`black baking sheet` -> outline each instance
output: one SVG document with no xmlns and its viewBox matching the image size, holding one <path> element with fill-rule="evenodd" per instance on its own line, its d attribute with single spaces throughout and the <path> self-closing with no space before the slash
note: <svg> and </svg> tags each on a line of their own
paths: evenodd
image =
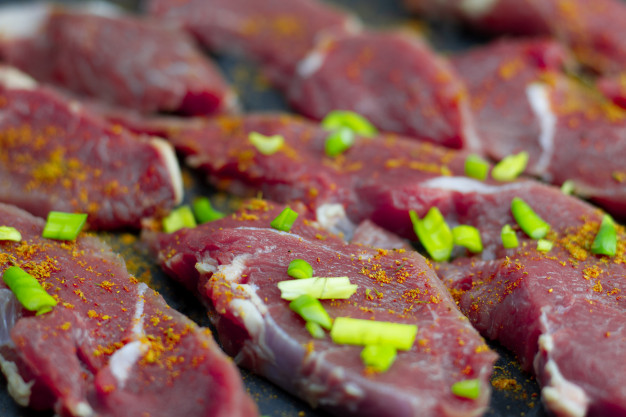
<svg viewBox="0 0 626 417">
<path fill-rule="evenodd" d="M 402 8 L 401 0 L 332 0 L 331 2 L 353 11 L 369 25 L 376 28 L 402 27 L 421 32 L 427 36 L 436 49 L 445 53 L 466 48 L 483 41 L 456 27 L 446 24 L 427 24 L 409 16 Z M 491 344 L 501 356 L 496 365 L 492 382 L 494 386 L 492 400 L 486 416 L 495 417 L 543 417 L 547 416 L 540 403 L 538 386 L 531 375 L 521 372 L 513 357 L 498 346 Z M 150 262 L 135 233 L 103 234 L 103 236 L 126 259 L 129 270 L 142 280 L 161 292 L 170 305 L 186 314 L 202 325 L 209 326 L 205 309 L 185 290 L 171 281 Z M 214 57 L 239 94 L 244 111 L 267 110 L 289 110 L 284 99 L 266 83 L 254 64 L 235 57 Z M 311 407 L 265 380 L 242 370 L 245 385 L 258 405 L 262 415 L 277 417 L 328 417 L 327 413 Z M 233 208 L 233 199 L 216 193 L 195 174 L 186 170 L 184 175 L 187 203 L 196 195 L 210 195 L 215 205 L 226 210 Z M 36 412 L 18 407 L 6 393 L 6 381 L 0 377 L 0 417 L 50 417 L 52 412 Z M 118 3 L 130 8 L 136 7 L 137 0 L 119 0 Z M 0 4 L 17 3 L 14 1 L 0 0 Z"/>
</svg>

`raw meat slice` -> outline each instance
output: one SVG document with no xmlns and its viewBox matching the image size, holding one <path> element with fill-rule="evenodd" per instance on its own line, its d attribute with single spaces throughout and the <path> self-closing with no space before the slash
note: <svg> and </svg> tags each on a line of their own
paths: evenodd
<svg viewBox="0 0 626 417">
<path fill-rule="evenodd" d="M 528 172 L 558 186 L 569 180 L 579 195 L 592 200 L 619 217 L 626 217 L 626 186 L 622 183 L 626 178 L 621 162 L 615 156 L 626 152 L 626 112 L 610 104 L 597 92 L 563 75 L 559 69 L 567 63 L 565 51 L 554 42 L 539 40 L 511 41 L 507 39 L 454 57 L 453 63 L 466 82 L 471 96 L 472 107 L 485 153 L 497 160 L 523 150 L 529 153 Z"/>
<path fill-rule="evenodd" d="M 297 62 L 305 56 L 314 45 L 319 33 L 327 30 L 340 31 L 355 31 L 359 25 L 355 18 L 332 7 L 315 0 L 271 0 L 259 1 L 237 0 L 192 0 L 183 2 L 172 0 L 151 0 L 148 4 L 149 11 L 152 15 L 173 21 L 186 28 L 204 45 L 212 50 L 230 53 L 239 53 L 261 63 L 265 72 L 276 85 L 282 86 L 293 77 Z"/>
<path fill-rule="evenodd" d="M 0 146 L 3 151 L 0 155 L 0 201 L 17 205 L 39 216 L 45 217 L 50 210 L 87 213 L 91 228 L 109 229 L 139 226 L 142 218 L 163 214 L 182 200 L 182 181 L 177 159 L 170 145 L 161 139 L 137 136 L 97 118 L 81 108 L 80 103 L 68 101 L 52 91 L 37 85 L 34 80 L 10 67 L 0 67 Z"/>
<path fill-rule="evenodd" d="M 308 220 L 299 218 L 289 234 L 269 228 L 269 223 L 284 208 L 265 201 L 256 200 L 228 218 L 170 234 L 152 234 L 149 240 L 166 272 L 194 289 L 216 314 L 212 315 L 226 351 L 234 356 L 235 360 L 309 402 L 340 416 L 478 416 L 487 408 L 490 386 L 488 378 L 495 357 L 459 312 L 444 288 L 424 259 L 415 253 L 385 251 L 345 244 L 336 238 L 315 238 L 319 231 Z M 395 363 L 385 374 L 366 372 L 359 356 L 362 347 L 333 344 L 329 337 L 314 339 L 305 329 L 303 320 L 288 308 L 288 302 L 280 298 L 277 282 L 288 279 L 287 266 L 294 257 L 304 259 L 312 265 L 316 276 L 348 276 L 360 289 L 348 300 L 321 300 L 331 317 L 339 316 L 418 324 L 417 340 L 409 352 L 400 351 Z M 481 397 L 472 401 L 455 397 L 450 390 L 451 383 L 468 378 L 479 378 L 481 386 Z"/>
<path fill-rule="evenodd" d="M 0 302 L 2 306 L 3 324 L 0 334 L 0 363 L 9 383 L 10 392 L 21 405 L 39 408 L 53 408 L 61 416 L 89 416 L 112 417 L 149 415 L 154 417 L 179 415 L 196 416 L 246 417 L 257 415 L 254 403 L 245 392 L 237 369 L 220 350 L 208 330 L 200 328 L 184 316 L 170 308 L 158 294 L 129 275 L 122 260 L 95 236 L 81 236 L 74 242 L 55 241 L 41 238 L 44 222 L 14 207 L 0 204 L 1 223 L 21 231 L 21 242 L 0 241 L 0 272 L 15 263 L 35 277 L 58 302 L 51 312 L 37 316 L 23 309 L 5 283 L 0 284 Z"/>
<path fill-rule="evenodd" d="M 467 92 L 463 83 L 446 60 L 435 55 L 422 39 L 404 33 L 362 32 L 354 35 L 346 34 L 327 37 L 299 64 L 298 71 L 288 90 L 288 98 L 291 105 L 304 115 L 319 120 L 331 111 L 338 109 L 354 111 L 364 116 L 380 129 L 434 142 L 448 147 L 478 149 L 479 143 L 474 130 L 474 124 L 469 110 Z"/>
<path fill-rule="evenodd" d="M 125 15 L 110 6 L 104 12 L 95 6 L 59 10 L 42 3 L 34 5 L 6 7 L 0 10 L 0 22 L 6 22 L 0 31 L 0 56 L 2 60 L 30 74 L 39 81 L 56 85 L 82 95 L 99 99 L 108 103 L 147 112 L 170 112 L 188 115 L 204 115 L 232 111 L 236 106 L 236 97 L 217 69 L 186 34 L 170 25 Z"/>
<path fill-rule="evenodd" d="M 620 73 L 622 74 L 612 76 L 600 77 L 597 81 L 597 87 L 608 99 L 621 108 L 626 108 L 626 73 Z"/>
</svg>

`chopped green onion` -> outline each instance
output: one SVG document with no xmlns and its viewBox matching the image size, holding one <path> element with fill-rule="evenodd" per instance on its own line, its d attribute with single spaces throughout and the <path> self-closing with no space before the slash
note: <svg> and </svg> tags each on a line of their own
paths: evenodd
<svg viewBox="0 0 626 417">
<path fill-rule="evenodd" d="M 325 152 L 327 156 L 331 157 L 335 157 L 343 153 L 347 150 L 353 145 L 355 138 L 353 131 L 344 127 L 329 134 L 326 139 L 325 146 Z"/>
<path fill-rule="evenodd" d="M 465 247 L 472 253 L 478 253 L 482 252 L 483 248 L 482 242 L 481 238 L 480 233 L 477 228 L 467 225 L 460 225 L 453 228 L 452 231 L 454 242 L 454 244 Z"/>
<path fill-rule="evenodd" d="M 49 312 L 58 302 L 46 292 L 37 279 L 19 267 L 15 266 L 11 266 L 4 271 L 3 280 L 15 295 L 19 302 L 29 311 L 36 311 L 36 315 L 40 315 Z"/>
<path fill-rule="evenodd" d="M 379 132 L 367 119 L 355 112 L 342 110 L 336 110 L 328 113 L 324 119 L 321 122 L 322 127 L 328 130 L 333 130 L 343 128 L 347 128 L 351 130 L 356 134 L 367 137 L 373 137 Z"/>
<path fill-rule="evenodd" d="M 414 230 L 421 243 L 432 258 L 437 261 L 444 261 L 450 258 L 453 247 L 453 235 L 442 214 L 436 207 L 432 207 L 421 221 L 413 209 L 409 211 Z"/>
<path fill-rule="evenodd" d="M 289 232 L 294 223 L 298 217 L 298 213 L 293 210 L 289 207 L 287 207 L 270 223 L 271 227 L 275 229 L 280 231 Z"/>
<path fill-rule="evenodd" d="M 574 194 L 575 189 L 575 185 L 574 181 L 570 180 L 566 180 L 561 186 L 561 190 L 563 194 L 570 195 Z"/>
<path fill-rule="evenodd" d="M 281 281 L 277 284 L 281 292 L 281 298 L 288 300 L 292 300 L 302 295 L 306 294 L 318 299 L 347 299 L 353 295 L 358 289 L 358 285 L 350 283 L 349 277 L 315 277 L 302 279 Z"/>
<path fill-rule="evenodd" d="M 608 215 L 604 215 L 598 232 L 591 247 L 592 253 L 597 254 L 612 256 L 616 255 L 617 243 L 617 232 L 612 218 Z"/>
<path fill-rule="evenodd" d="M 509 224 L 503 226 L 501 233 L 501 239 L 504 247 L 508 249 L 518 247 L 519 244 L 517 236 L 515 232 Z"/>
<path fill-rule="evenodd" d="M 46 224 L 42 233 L 42 237 L 51 239 L 62 240 L 75 240 L 83 227 L 87 219 L 87 214 L 58 212 L 56 211 L 51 211 L 48 215 Z"/>
<path fill-rule="evenodd" d="M 322 305 L 319 300 L 309 295 L 305 294 L 298 297 L 289 304 L 290 309 L 298 314 L 306 321 L 315 323 L 328 330 L 330 330 L 332 326 L 332 320 Z"/>
<path fill-rule="evenodd" d="M 335 319 L 330 335 L 334 343 L 341 344 L 360 345 L 364 346 L 369 345 L 388 345 L 400 350 L 410 350 L 414 342 L 417 332 L 417 326 L 408 324 L 357 319 L 346 317 L 339 317 Z"/>
<path fill-rule="evenodd" d="M 368 345 L 361 351 L 361 358 L 366 366 L 378 372 L 386 372 L 391 367 L 397 356 L 397 351 L 393 346 L 385 345 Z"/>
<path fill-rule="evenodd" d="M 550 229 L 550 225 L 540 218 L 525 201 L 518 197 L 512 199 L 511 210 L 514 217 L 520 227 L 527 235 L 533 239 L 540 239 L 546 236 L 546 235 Z"/>
<path fill-rule="evenodd" d="M 489 169 L 489 163 L 479 156 L 474 154 L 470 154 L 466 159 L 465 164 L 465 175 L 469 177 L 475 178 L 479 180 L 485 180 L 487 177 Z"/>
<path fill-rule="evenodd" d="M 214 209 L 211 204 L 209 199 L 205 197 L 201 197 L 194 200 L 192 206 L 195 217 L 200 225 L 201 224 L 221 219 L 221 218 L 225 217 L 225 214 L 219 211 Z"/>
<path fill-rule="evenodd" d="M 469 380 L 465 380 L 454 383 L 451 387 L 451 390 L 453 394 L 459 397 L 470 399 L 475 399 L 479 398 L 480 394 L 480 383 L 479 379 L 471 379 Z"/>
<path fill-rule="evenodd" d="M 183 228 L 194 228 L 196 225 L 195 219 L 190 207 L 185 205 L 174 210 L 166 217 L 162 219 L 163 230 L 167 233 L 171 233 Z"/>
<path fill-rule="evenodd" d="M 17 242 L 21 241 L 22 237 L 20 232 L 16 229 L 12 227 L 6 226 L 0 226 L 0 241 L 15 241 Z"/>
<path fill-rule="evenodd" d="M 279 151 L 283 146 L 285 141 L 283 136 L 279 135 L 265 136 L 257 132 L 250 132 L 248 137 L 253 146 L 263 155 L 271 155 Z"/>
<path fill-rule="evenodd" d="M 537 250 L 543 252 L 549 252 L 552 248 L 554 244 L 552 241 L 544 239 L 539 239 L 537 242 Z"/>
<path fill-rule="evenodd" d="M 492 171 L 492 177 L 499 181 L 511 181 L 515 179 L 525 171 L 529 157 L 527 151 L 523 151 L 514 155 L 510 155 L 501 160 L 499 163 L 495 165 Z"/>
<path fill-rule="evenodd" d="M 321 339 L 325 338 L 325 333 L 322 327 L 317 323 L 311 321 L 307 321 L 305 325 L 305 327 L 313 337 L 317 339 Z"/>
<path fill-rule="evenodd" d="M 288 267 L 287 274 L 292 277 L 298 279 L 302 279 L 311 278 L 313 275 L 313 268 L 309 263 L 304 260 L 300 259 L 295 259 L 290 262 Z"/>
</svg>

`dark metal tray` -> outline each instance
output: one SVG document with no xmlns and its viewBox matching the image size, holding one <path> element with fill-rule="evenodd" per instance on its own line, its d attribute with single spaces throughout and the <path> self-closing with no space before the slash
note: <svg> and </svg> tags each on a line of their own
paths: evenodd
<svg viewBox="0 0 626 417">
<path fill-rule="evenodd" d="M 447 52 L 466 48 L 482 41 L 456 27 L 442 24 L 425 24 L 411 17 L 402 9 L 401 0 L 327 0 L 354 12 L 369 25 L 378 28 L 401 27 L 423 31 L 437 50 Z M 492 378 L 493 394 L 487 417 L 543 417 L 547 416 L 540 403 L 538 385 L 532 376 L 521 371 L 512 355 L 493 343 L 493 348 L 501 355 Z M 102 235 L 124 257 L 131 272 L 163 294 L 168 303 L 200 324 L 210 328 L 205 309 L 189 292 L 167 278 L 149 259 L 136 234 L 122 233 Z M 288 110 L 286 103 L 279 93 L 271 89 L 254 64 L 235 57 L 214 57 L 239 94 L 244 111 L 267 110 Z M 259 407 L 261 414 L 274 417 L 326 417 L 330 415 L 310 406 L 263 379 L 242 369 L 245 385 Z M 214 204 L 224 209 L 229 209 L 230 197 L 216 194 L 210 187 L 205 185 L 200 177 L 189 171 L 185 171 L 186 200 L 190 201 L 196 195 L 211 195 Z M 37 412 L 21 408 L 14 403 L 6 391 L 6 381 L 0 377 L 0 416 L 11 417 L 50 417 L 52 412 Z M 117 0 L 116 2 L 132 9 L 137 6 L 137 0 Z M 16 3 L 15 0 L 0 0 L 0 4 Z"/>
</svg>

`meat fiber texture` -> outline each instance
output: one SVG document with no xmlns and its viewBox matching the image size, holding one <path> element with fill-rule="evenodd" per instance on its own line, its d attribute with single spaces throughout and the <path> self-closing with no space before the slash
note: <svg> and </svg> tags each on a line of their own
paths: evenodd
<svg viewBox="0 0 626 417">
<path fill-rule="evenodd" d="M 422 39 L 405 33 L 393 32 L 361 32 L 357 34 L 342 34 L 327 37 L 316 46 L 299 65 L 297 73 L 288 90 L 288 100 L 293 107 L 306 116 L 320 120 L 332 110 L 352 110 L 362 115 L 381 130 L 418 138 L 453 148 L 477 149 L 479 144 L 469 106 L 467 92 L 463 83 L 451 65 L 443 57 L 438 57 Z"/>
<path fill-rule="evenodd" d="M 97 238 L 81 234 L 76 241 L 57 241 L 41 238 L 44 222 L 15 207 L 0 204 L 1 224 L 16 228 L 23 235 L 20 242 L 0 241 L 0 272 L 12 265 L 19 266 L 36 278 L 40 283 L 58 302 L 51 312 L 37 316 L 23 308 L 4 283 L 0 283 L 0 303 L 3 315 L 0 354 L 1 369 L 8 379 L 9 391 L 19 404 L 40 409 L 53 408 L 60 416 L 101 417 L 115 417 L 144 415 L 169 417 L 174 415 L 195 416 L 247 417 L 257 415 L 256 406 L 245 392 L 237 369 L 218 347 L 208 330 L 200 328 L 184 316 L 170 308 L 158 294 L 129 275 L 122 260 Z"/>
<path fill-rule="evenodd" d="M 182 183 L 180 169 L 172 147 L 162 139 L 136 136 L 117 126 L 113 126 L 82 109 L 79 103 L 67 100 L 47 88 L 41 87 L 29 77 L 10 67 L 0 67 L 0 148 L 0 202 L 14 204 L 44 218 L 51 210 L 87 213 L 90 227 L 100 229 L 138 228 L 142 218 L 164 214 L 182 200 Z"/>
<path fill-rule="evenodd" d="M 619 218 L 626 218 L 626 173 L 620 160 L 614 156 L 626 153 L 626 112 L 609 103 L 600 93 L 564 75 L 561 68 L 567 64 L 567 51 L 554 41 L 544 40 L 503 40 L 453 57 L 453 63 L 466 82 L 471 96 L 472 106 L 483 148 L 488 155 L 497 160 L 521 151 L 529 152 L 529 163 L 526 171 L 558 186 L 569 180 L 579 196 L 593 200 Z"/>
<path fill-rule="evenodd" d="M 194 0 L 182 2 L 174 0 L 150 0 L 147 7 L 150 14 L 178 24 L 190 31 L 202 44 L 211 50 L 231 53 L 238 53 L 258 62 L 275 85 L 284 87 L 286 82 L 292 78 L 298 61 L 304 57 L 314 45 L 319 34 L 324 31 L 353 31 L 359 27 L 358 21 L 350 15 L 316 0 L 273 0 L 259 1 L 237 0 Z"/>
<path fill-rule="evenodd" d="M 38 80 L 67 89 L 74 93 L 101 100 L 109 104 L 125 107 L 144 112 L 163 112 L 187 115 L 205 115 L 233 111 L 237 104 L 236 96 L 217 68 L 195 45 L 193 39 L 171 25 L 126 15 L 109 5 L 95 5 L 63 9 L 43 3 L 32 5 L 10 6 L 0 9 L 0 37 L 0 58 L 7 63 L 20 68 Z"/>
<path fill-rule="evenodd" d="M 626 289 L 624 259 L 626 247 L 626 234 L 622 226 L 618 226 L 617 253 L 615 257 L 592 254 L 590 250 L 604 213 L 584 202 L 563 194 L 557 189 L 531 182 L 520 182 L 506 185 L 486 187 L 480 182 L 473 187 L 466 181 L 441 177 L 429 183 L 438 192 L 436 203 L 448 221 L 472 225 L 480 230 L 485 250 L 477 256 L 461 258 L 439 267 L 439 274 L 455 296 L 461 309 L 480 332 L 488 338 L 497 340 L 515 353 L 525 369 L 534 369 L 542 388 L 542 400 L 547 408 L 557 416 L 626 416 L 626 367 L 622 354 L 626 348 L 626 300 L 623 295 Z M 537 251 L 537 242 L 528 238 L 518 227 L 510 211 L 512 197 L 522 197 L 539 216 L 552 226 L 547 238 L 555 244 L 549 252 Z M 513 225 L 521 245 L 514 249 L 505 249 L 500 242 L 500 230 L 506 224 Z"/>
<path fill-rule="evenodd" d="M 495 356 L 461 314 L 425 259 L 416 253 L 386 251 L 345 244 L 338 238 L 326 235 L 301 216 L 289 232 L 280 232 L 269 227 L 271 220 L 284 208 L 265 201 L 252 201 L 240 211 L 224 219 L 174 233 L 151 235 L 151 244 L 166 272 L 196 290 L 201 298 L 216 314 L 212 315 L 225 350 L 240 364 L 260 374 L 313 405 L 326 409 L 339 416 L 394 416 L 478 416 L 487 408 L 490 389 L 489 376 Z M 335 345 L 328 336 L 315 340 L 304 327 L 304 321 L 288 307 L 289 302 L 281 298 L 277 283 L 289 279 L 287 268 L 290 261 L 297 258 L 304 259 L 313 266 L 315 276 L 346 276 L 360 288 L 349 300 L 321 300 L 331 317 L 349 316 L 355 318 L 414 324 L 419 326 L 416 341 L 409 351 L 399 351 L 395 362 L 385 374 L 368 371 L 360 359 L 361 346 Z M 474 401 L 453 396 L 450 387 L 455 381 L 479 378 L 482 394 Z"/>
</svg>

